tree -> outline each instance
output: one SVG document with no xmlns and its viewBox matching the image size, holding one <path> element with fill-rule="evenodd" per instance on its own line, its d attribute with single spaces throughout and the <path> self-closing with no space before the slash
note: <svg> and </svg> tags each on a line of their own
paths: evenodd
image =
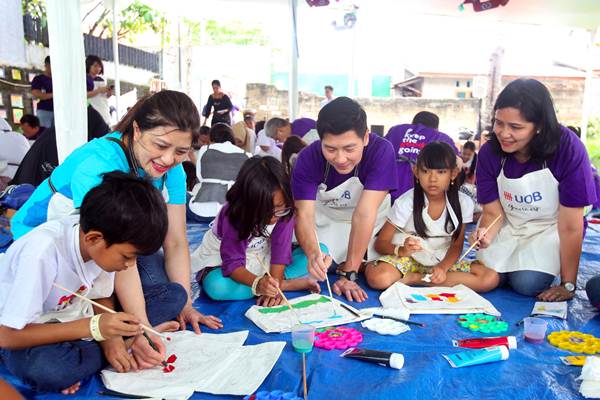
<svg viewBox="0 0 600 400">
<path fill-rule="evenodd" d="M 34 18 L 40 20 L 43 26 L 45 27 L 47 23 L 45 1 L 43 0 L 22 0 L 22 7 L 23 15 L 28 14 Z"/>
<path fill-rule="evenodd" d="M 206 21 L 204 32 L 201 32 L 201 23 L 184 18 L 184 24 L 186 25 L 188 34 L 188 41 L 190 45 L 196 45 L 200 44 L 200 36 L 204 34 L 207 35 L 206 41 L 204 43 L 208 45 L 236 44 L 239 45 L 259 45 L 263 46 L 267 44 L 268 40 L 260 28 L 246 26 L 240 21 L 229 22 L 226 24 L 221 24 L 217 21 L 213 20 Z"/>
</svg>

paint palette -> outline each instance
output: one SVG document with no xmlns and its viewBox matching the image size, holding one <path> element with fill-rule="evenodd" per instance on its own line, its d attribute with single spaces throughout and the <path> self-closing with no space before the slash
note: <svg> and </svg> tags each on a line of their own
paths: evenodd
<svg viewBox="0 0 600 400">
<path fill-rule="evenodd" d="M 314 346 L 326 350 L 330 350 L 335 349 L 340 350 L 344 350 L 348 348 L 357 346 L 364 339 L 361 333 L 355 329 L 342 327 L 335 328 L 329 327 L 331 328 L 318 329 L 315 338 Z"/>
<path fill-rule="evenodd" d="M 479 313 L 477 314 L 472 314 L 460 315 L 457 320 L 457 322 L 460 326 L 473 332 L 488 333 L 498 334 L 508 332 L 508 323 L 497 319 L 497 317 Z"/>
<path fill-rule="evenodd" d="M 594 354 L 600 353 L 600 339 L 592 335 L 576 331 L 556 331 L 549 334 L 547 337 L 548 342 L 554 346 L 560 349 L 577 353 Z"/>
<path fill-rule="evenodd" d="M 361 323 L 362 326 L 369 330 L 377 333 L 383 335 L 398 335 L 407 331 L 411 329 L 405 324 L 391 319 L 374 318 L 366 320 Z"/>
</svg>

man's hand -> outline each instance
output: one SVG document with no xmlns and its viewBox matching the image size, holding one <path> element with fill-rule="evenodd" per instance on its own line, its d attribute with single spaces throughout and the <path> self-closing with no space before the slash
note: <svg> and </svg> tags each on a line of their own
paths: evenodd
<svg viewBox="0 0 600 400">
<path fill-rule="evenodd" d="M 365 301 L 368 297 L 367 293 L 355 282 L 354 282 L 342 277 L 333 284 L 333 292 L 339 296 L 344 295 L 348 301 L 352 301 L 361 302 Z"/>
<path fill-rule="evenodd" d="M 190 323 L 196 335 L 201 333 L 200 324 L 204 325 L 211 329 L 221 329 L 223 326 L 222 321 L 218 318 L 214 316 L 210 315 L 205 315 L 196 310 L 190 303 L 186 305 L 178 317 L 179 327 L 180 330 L 186 330 L 186 324 Z"/>
<path fill-rule="evenodd" d="M 561 285 L 557 286 L 554 286 L 546 290 L 537 296 L 538 299 L 542 301 L 549 302 L 564 301 L 572 299 L 574 297 L 574 293 L 567 290 Z"/>
<path fill-rule="evenodd" d="M 317 279 L 319 281 L 325 281 L 327 278 L 327 272 L 330 267 L 332 263 L 332 258 L 328 255 L 324 255 L 319 251 L 311 254 L 308 258 L 308 264 L 307 268 L 310 275 Z"/>
</svg>

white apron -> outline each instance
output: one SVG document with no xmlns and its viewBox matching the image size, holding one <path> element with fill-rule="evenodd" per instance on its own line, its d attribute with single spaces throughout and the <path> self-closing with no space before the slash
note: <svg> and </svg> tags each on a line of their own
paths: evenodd
<svg viewBox="0 0 600 400">
<path fill-rule="evenodd" d="M 217 267 L 222 265 L 221 253 L 220 252 L 221 241 L 214 232 L 217 229 L 216 224 L 204 234 L 203 240 L 199 248 L 192 253 L 191 258 L 191 263 L 192 273 L 194 274 L 203 269 L 209 267 Z M 246 252 L 246 269 L 255 275 L 260 276 L 264 275 L 265 271 L 258 259 L 268 268 L 270 268 L 271 250 L 270 239 L 266 237 L 253 237 L 248 244 Z M 276 224 L 266 226 L 269 237 L 270 236 Z"/>
<path fill-rule="evenodd" d="M 557 276 L 560 271 L 560 245 L 557 227 L 558 223 L 559 199 L 558 182 L 544 162 L 543 169 L 526 174 L 520 178 L 514 179 L 506 178 L 503 171 L 505 159 L 503 159 L 500 173 L 497 179 L 500 201 L 505 214 L 505 222 L 488 248 L 479 250 L 476 258 L 481 261 L 487 266 L 501 273 L 525 270 L 539 271 Z"/>
<path fill-rule="evenodd" d="M 433 220 L 428 213 L 428 202 L 425 196 L 425 206 L 422 211 L 422 217 L 427 229 L 428 238 L 419 238 L 414 230 L 414 224 L 411 217 L 411 221 L 406 232 L 396 232 L 391 243 L 403 245 L 407 237 L 417 237 L 424 251 L 415 252 L 410 256 L 416 261 L 425 266 L 435 266 L 443 259 L 452 243 L 452 236 L 456 230 L 456 228 L 450 233 L 446 232 L 445 227 L 445 223 L 448 213 L 455 227 L 458 227 L 458 219 L 446 195 L 446 211 L 442 213 L 438 220 Z"/>
<path fill-rule="evenodd" d="M 111 120 L 110 116 L 108 98 L 106 93 L 101 93 L 88 99 L 89 104 L 100 114 L 107 125 L 111 126 Z M 95 90 L 101 87 L 106 87 L 107 85 L 106 80 L 93 80 L 94 90 Z"/>
<path fill-rule="evenodd" d="M 350 233 L 352 225 L 352 217 L 364 188 L 358 177 L 358 166 L 356 167 L 354 176 L 331 190 L 327 190 L 326 181 L 330 166 L 328 163 L 325 170 L 324 181 L 319 186 L 316 198 L 315 215 L 315 223 L 319 241 L 327 246 L 334 261 L 339 264 L 346 261 Z M 369 261 L 377 256 L 373 248 L 375 240 L 374 236 L 383 226 L 387 213 L 391 207 L 391 199 L 388 193 L 379 207 L 371 241 L 368 250 Z"/>
</svg>

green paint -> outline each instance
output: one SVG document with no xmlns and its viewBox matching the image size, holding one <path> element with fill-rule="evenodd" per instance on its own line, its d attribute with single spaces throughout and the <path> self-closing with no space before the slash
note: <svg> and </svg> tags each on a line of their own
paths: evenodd
<svg viewBox="0 0 600 400">
<path fill-rule="evenodd" d="M 328 297 L 321 296 L 317 299 L 313 300 L 307 300 L 299 302 L 295 304 L 292 304 L 292 308 L 297 309 L 306 308 L 319 303 L 326 303 L 331 301 Z M 282 306 L 274 307 L 266 307 L 258 309 L 259 312 L 265 314 L 280 313 L 290 309 L 287 305 Z"/>
<path fill-rule="evenodd" d="M 293 346 L 296 352 L 303 353 L 307 353 L 311 351 L 313 347 L 313 341 L 307 340 L 298 340 L 293 342 Z"/>
</svg>

